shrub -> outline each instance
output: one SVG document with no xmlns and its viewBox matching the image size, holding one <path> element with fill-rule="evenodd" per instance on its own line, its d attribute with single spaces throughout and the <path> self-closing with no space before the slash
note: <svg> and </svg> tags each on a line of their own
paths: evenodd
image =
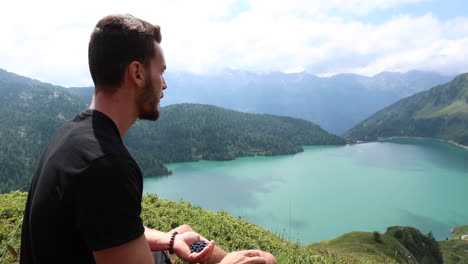
<svg viewBox="0 0 468 264">
<path fill-rule="evenodd" d="M 375 231 L 374 230 L 373 235 L 374 241 L 378 243 L 383 243 L 382 239 L 381 241 L 381 236 L 379 232 Z"/>
</svg>

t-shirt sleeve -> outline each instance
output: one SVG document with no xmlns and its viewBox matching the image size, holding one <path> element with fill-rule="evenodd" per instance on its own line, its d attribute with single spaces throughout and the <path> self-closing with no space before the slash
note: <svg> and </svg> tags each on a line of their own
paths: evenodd
<svg viewBox="0 0 468 264">
<path fill-rule="evenodd" d="M 87 244 L 90 250 L 95 251 L 121 245 L 140 237 L 144 232 L 144 227 L 140 216 L 141 210 L 142 182 L 141 172 L 138 167 L 132 159 L 126 156 L 108 155 L 94 161 L 88 169 L 82 174 L 78 176 L 75 195 L 76 211 L 76 224 L 80 232 L 81 237 Z"/>
</svg>

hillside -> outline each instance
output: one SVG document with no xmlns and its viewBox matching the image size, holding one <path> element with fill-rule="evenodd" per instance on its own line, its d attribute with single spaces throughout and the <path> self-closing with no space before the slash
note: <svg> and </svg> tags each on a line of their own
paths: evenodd
<svg viewBox="0 0 468 264">
<path fill-rule="evenodd" d="M 257 113 L 264 113 L 301 118 L 315 123 L 327 131 L 338 135 L 342 134 L 367 117 L 379 110 L 405 97 L 430 88 L 437 85 L 446 83 L 453 79 L 453 76 L 444 76 L 436 73 L 413 71 L 405 73 L 384 72 L 372 77 L 353 74 L 341 74 L 329 77 L 318 77 L 304 72 L 300 73 L 288 73 L 274 72 L 263 74 L 239 70 L 227 69 L 219 73 L 208 75 L 203 75 L 181 72 L 166 72 L 165 77 L 168 85 L 162 105 L 185 103 L 196 103 L 213 105 L 244 112 Z M 92 95 L 93 88 L 70 88 L 71 92 L 89 100 Z"/>
<path fill-rule="evenodd" d="M 277 235 L 239 218 L 235 218 L 224 212 L 215 212 L 202 209 L 183 201 L 176 202 L 160 199 L 154 194 L 148 194 L 143 197 L 143 204 L 142 218 L 145 225 L 163 231 L 168 231 L 182 224 L 188 224 L 208 239 L 215 240 L 218 245 L 230 251 L 250 249 L 261 249 L 273 253 L 277 259 L 279 263 L 296 264 L 353 264 L 410 263 L 439 264 L 443 254 L 445 264 L 462 264 L 467 259 L 468 241 L 454 240 L 435 242 L 430 234 L 426 236 L 422 234 L 416 229 L 407 227 L 390 227 L 385 234 L 377 235 L 364 232 L 352 232 L 332 240 L 315 243 L 305 246 L 299 246 L 299 243 L 286 240 Z M 27 193 L 14 192 L 0 195 L 0 264 L 12 263 L 18 260 L 17 256 L 20 247 L 21 223 Z"/>
<path fill-rule="evenodd" d="M 401 100 L 394 104 L 381 110 L 360 123 L 346 133 L 344 137 L 348 139 L 364 141 L 376 140 L 380 137 L 396 137 L 401 136 L 434 138 L 453 141 L 463 145 L 468 145 L 468 74 L 463 74 L 458 76 L 452 81 L 444 85 L 436 86 L 428 91 L 422 92 Z"/>
<path fill-rule="evenodd" d="M 346 143 L 342 138 L 329 134 L 316 125 L 308 121 L 288 117 L 243 113 L 208 105 L 192 104 L 179 104 L 167 106 L 161 109 L 161 119 L 156 122 L 140 122 L 130 130 L 125 138 L 125 142 L 136 155 L 144 156 L 150 159 L 158 159 L 165 163 L 170 162 L 205 160 L 229 160 L 243 156 L 265 156 L 291 154 L 303 151 L 302 146 L 307 145 L 337 145 Z"/>
<path fill-rule="evenodd" d="M 79 98 L 68 93 L 62 88 L 30 79 L 4 71 L 0 69 L 0 124 L 0 178 L 0 193 L 27 187 L 29 183 L 39 157 L 53 133 L 64 121 L 71 118 L 78 112 L 86 108 L 86 104 Z"/>
<path fill-rule="evenodd" d="M 166 175 L 170 173 L 163 164 L 167 162 L 190 161 L 203 159 L 214 160 L 228 160 L 243 156 L 293 154 L 302 151 L 302 145 L 345 144 L 344 139 L 327 133 L 311 122 L 287 117 L 241 113 L 207 105 L 181 104 L 161 108 L 162 116 L 158 122 L 139 121 L 130 130 L 124 140 L 127 147 L 141 167 L 145 176 Z M 0 69 L 0 147 L 0 193 L 25 188 L 29 184 L 39 157 L 50 138 L 59 126 L 86 108 L 89 102 L 76 95 L 71 94 L 68 89 L 44 83 L 4 71 Z"/>
<path fill-rule="evenodd" d="M 160 199 L 155 194 L 148 194 L 143 197 L 143 208 L 141 216 L 146 226 L 167 232 L 176 227 L 183 224 L 188 224 L 207 239 L 216 241 L 216 244 L 229 251 L 252 249 L 260 249 L 273 253 L 277 259 L 279 263 L 318 263 L 351 264 L 377 264 L 376 262 L 360 260 L 345 256 L 332 255 L 303 247 L 301 247 L 296 243 L 282 239 L 279 236 L 241 219 L 232 217 L 225 212 L 216 212 L 205 210 L 182 201 L 176 202 Z M 20 247 L 21 223 L 27 193 L 14 192 L 7 194 L 0 194 L 0 264 L 12 263 L 17 261 Z"/>
<path fill-rule="evenodd" d="M 468 259 L 468 241 L 464 241 L 457 239 L 440 241 L 436 242 L 431 233 L 425 235 L 415 228 L 409 227 L 389 227 L 384 234 L 365 232 L 352 232 L 331 240 L 324 241 L 310 244 L 307 247 L 311 249 L 332 251 L 344 256 L 348 256 L 360 259 L 364 258 L 373 260 L 379 263 L 389 263 L 410 264 L 431 263 L 438 264 L 442 263 L 449 264 L 458 264 L 467 263 Z"/>
</svg>

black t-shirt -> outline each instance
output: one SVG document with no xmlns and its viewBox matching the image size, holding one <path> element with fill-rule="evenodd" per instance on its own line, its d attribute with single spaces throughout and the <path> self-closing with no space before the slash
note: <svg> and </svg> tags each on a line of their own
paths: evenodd
<svg viewBox="0 0 468 264">
<path fill-rule="evenodd" d="M 63 125 L 52 138 L 39 163 L 30 188 L 23 222 L 20 263 L 94 263 L 92 252 L 124 244 L 141 236 L 145 231 L 140 217 L 143 183 L 140 169 L 123 144 L 118 129 L 112 120 L 101 112 L 88 109 Z"/>
</svg>

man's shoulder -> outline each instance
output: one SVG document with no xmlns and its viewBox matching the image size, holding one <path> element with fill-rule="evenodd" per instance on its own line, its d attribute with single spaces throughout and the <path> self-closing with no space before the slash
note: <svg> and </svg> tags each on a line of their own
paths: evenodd
<svg viewBox="0 0 468 264">
<path fill-rule="evenodd" d="M 45 154 L 59 159 L 63 159 L 73 163 L 75 162 L 87 166 L 93 161 L 106 156 L 123 157 L 127 156 L 131 157 L 123 143 L 121 138 L 115 125 L 109 118 L 98 113 L 91 112 L 88 110 L 78 115 L 73 119 L 67 122 L 59 129 L 51 140 Z"/>
<path fill-rule="evenodd" d="M 109 153 L 98 158 L 90 162 L 86 172 L 92 175 L 98 174 L 100 177 L 104 177 L 104 175 L 108 175 L 111 178 L 116 178 L 120 177 L 125 178 L 132 175 L 136 177 L 142 177 L 141 171 L 138 165 L 134 159 L 130 155 L 123 153 Z"/>
</svg>

